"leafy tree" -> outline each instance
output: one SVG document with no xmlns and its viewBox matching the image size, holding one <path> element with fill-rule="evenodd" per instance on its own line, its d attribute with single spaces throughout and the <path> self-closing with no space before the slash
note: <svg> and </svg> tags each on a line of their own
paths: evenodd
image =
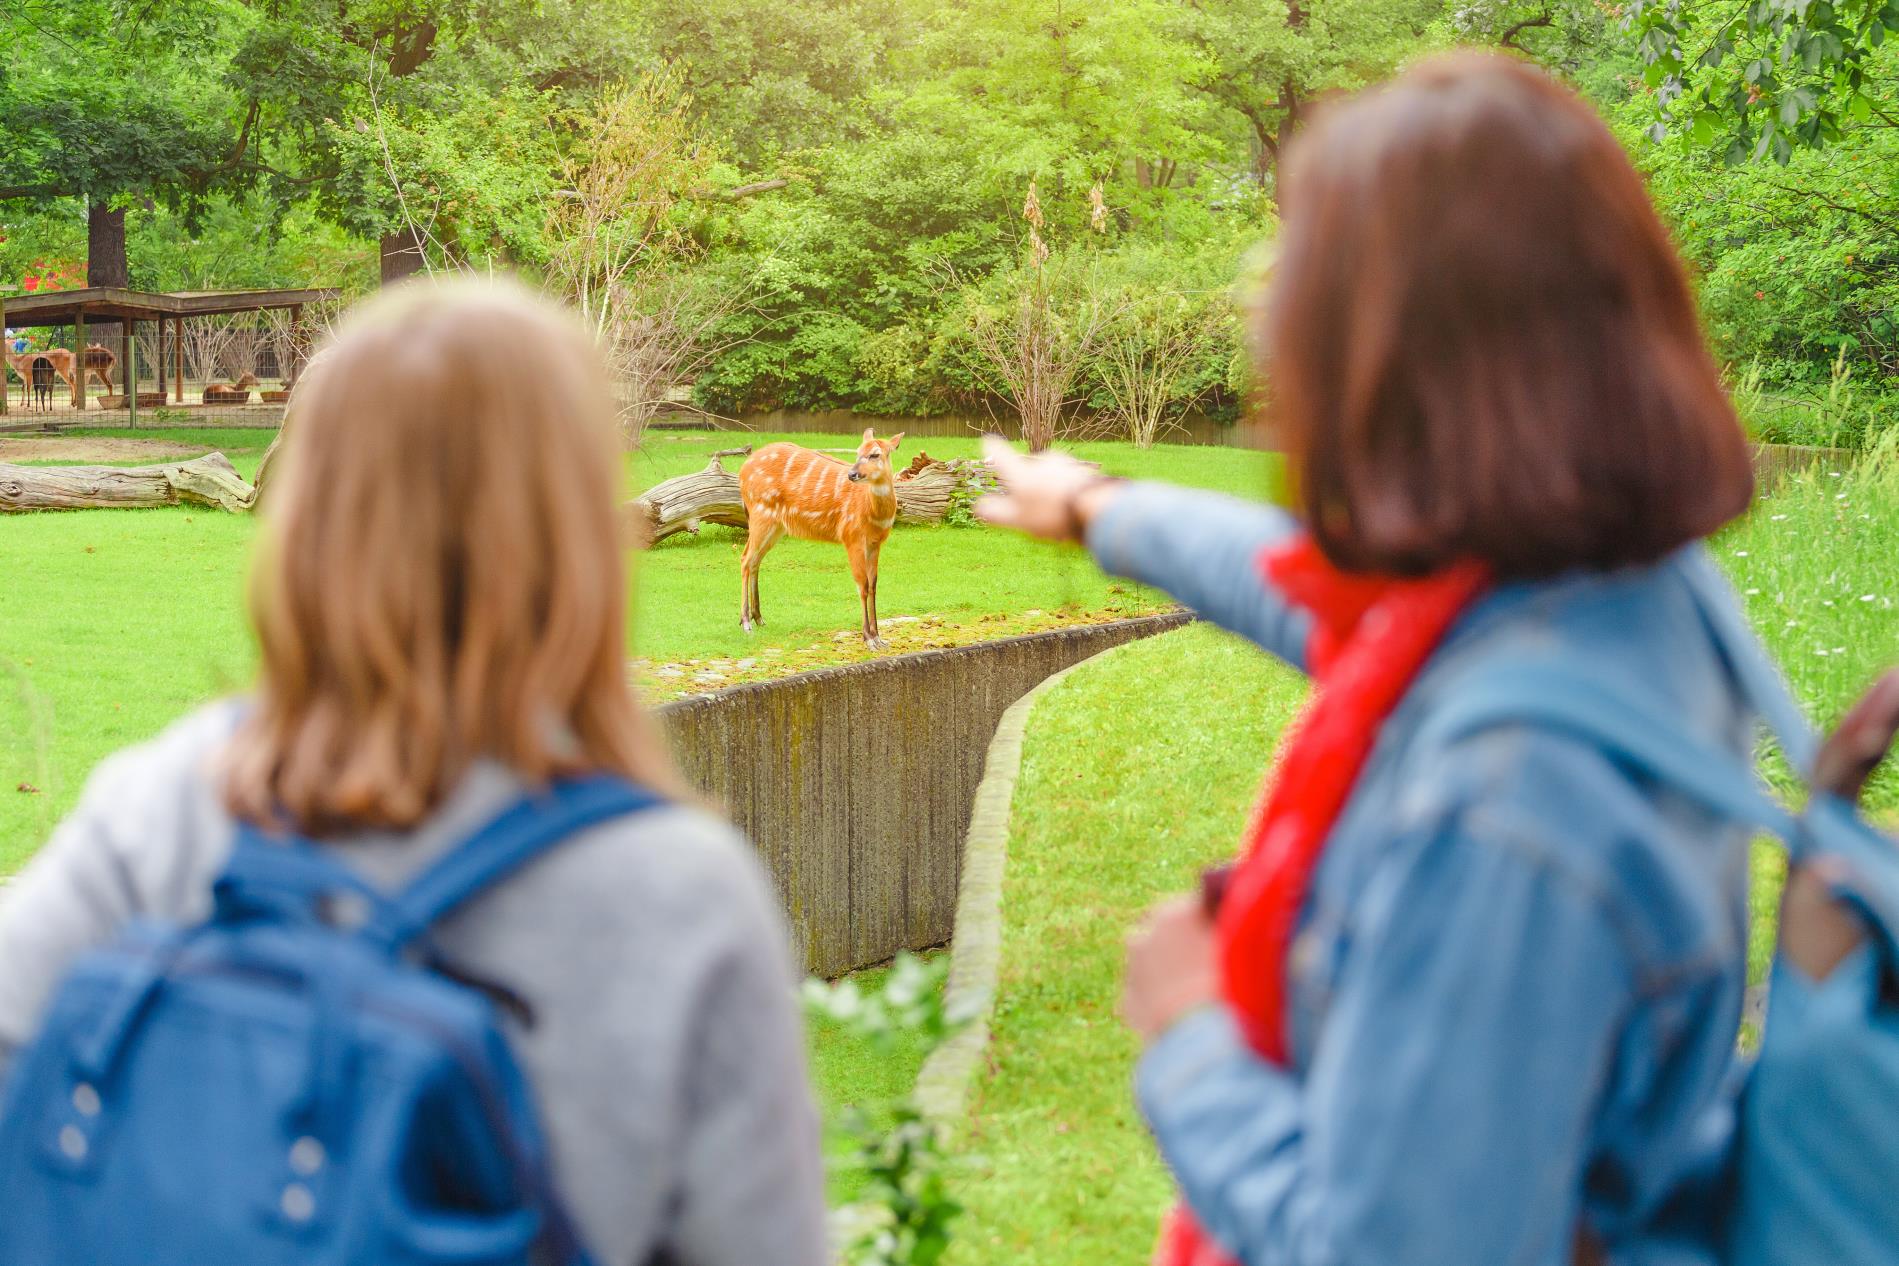
<svg viewBox="0 0 1899 1266">
<path fill-rule="evenodd" d="M 1869 85 L 1884 64 L 1878 53 L 1889 33 L 1899 30 L 1899 0 L 1645 0 L 1632 0 L 1626 13 L 1656 106 L 1650 136 L 1659 141 L 1672 131 L 1686 132 L 1697 144 L 1714 145 L 1730 165 L 1766 156 L 1786 166 L 1797 148 L 1814 147 L 1839 140 L 1845 127 L 1877 119 L 1889 125 L 1895 122 Z"/>
<path fill-rule="evenodd" d="M 1192 37 L 1208 67 L 1197 85 L 1230 118 L 1243 124 L 1254 178 L 1266 185 L 1288 141 L 1308 117 L 1316 101 L 1328 92 L 1353 89 L 1382 77 L 1428 45 L 1427 31 L 1444 10 L 1440 0 L 1204 0 L 1186 7 Z"/>
<path fill-rule="evenodd" d="M 1175 175 L 1221 156 L 1222 145 L 1205 127 L 1211 110 L 1193 86 L 1206 70 L 1204 58 L 1188 39 L 1190 12 L 1172 0 L 1026 0 L 1019 4 L 947 8 L 922 48 L 934 72 L 915 89 L 911 112 L 936 114 L 977 139 L 993 165 L 1016 190 L 1030 177 L 1042 181 L 1054 207 L 1083 205 L 1072 200 L 1093 185 L 1129 170 L 1141 184 L 1171 184 Z"/>
<path fill-rule="evenodd" d="M 645 24 L 646 59 L 674 73 L 699 122 L 724 140 L 747 168 L 773 162 L 788 153 L 822 147 L 856 124 L 865 98 L 897 76 L 892 59 L 913 40 L 920 27 L 922 6 L 914 0 L 662 0 L 650 7 Z"/>
<path fill-rule="evenodd" d="M 307 196 L 346 229 L 378 239 L 385 281 L 419 270 L 429 260 L 535 262 L 543 251 L 540 208 L 554 167 L 549 115 L 624 73 L 620 59 L 632 55 L 635 14 L 623 3 L 588 5 L 569 0 L 524 7 L 476 0 L 255 0 L 260 6 L 254 26 L 234 56 L 231 79 L 255 116 L 275 166 L 270 188 L 287 203 Z"/>
<path fill-rule="evenodd" d="M 233 3 L 153 4 L 127 11 L 98 0 L 82 0 L 64 5 L 0 10 L 0 189 L 0 199 L 78 199 L 87 210 L 87 281 L 94 285 L 125 286 L 129 278 L 124 226 L 127 206 L 160 204 L 192 214 L 214 191 L 241 186 L 255 174 L 246 160 L 249 132 L 222 77 L 229 62 L 229 45 L 245 25 L 245 12 Z"/>
</svg>

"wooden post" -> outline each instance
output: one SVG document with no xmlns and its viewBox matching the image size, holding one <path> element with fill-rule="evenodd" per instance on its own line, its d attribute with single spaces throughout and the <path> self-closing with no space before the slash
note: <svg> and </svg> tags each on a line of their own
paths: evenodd
<svg viewBox="0 0 1899 1266">
<path fill-rule="evenodd" d="M 138 427 L 138 371 L 135 320 L 128 318 L 122 326 L 122 347 L 123 351 L 122 370 L 128 415 L 128 427 L 134 429 Z"/>
<path fill-rule="evenodd" d="M 162 314 L 156 318 L 156 385 L 161 401 L 167 392 L 167 358 L 165 352 L 165 321 Z"/>
<path fill-rule="evenodd" d="M 87 378 L 85 364 L 86 334 L 85 329 L 85 314 L 82 307 L 76 310 L 74 319 L 75 369 L 73 393 L 73 404 L 76 410 L 83 412 L 86 406 Z"/>
<path fill-rule="evenodd" d="M 11 388 L 4 364 L 0 364 L 0 416 L 5 416 L 9 411 Z M 5 340 L 7 332 L 5 313 L 5 295 L 14 288 L 10 286 L 0 285 L 0 340 Z M 5 350 L 10 353 L 11 349 L 10 343 Z"/>
<path fill-rule="evenodd" d="M 291 306 L 290 349 L 291 364 L 287 367 L 288 376 L 284 384 L 286 389 L 293 388 L 301 373 L 303 352 L 303 306 L 299 304 Z"/>
<path fill-rule="evenodd" d="M 180 404 L 184 403 L 184 378 L 182 348 L 182 316 L 174 316 L 172 323 L 173 332 L 174 380 L 174 402 Z"/>
<path fill-rule="evenodd" d="M 136 426 L 136 366 L 132 352 L 135 319 L 129 318 L 120 323 L 121 343 L 119 358 L 123 392 L 126 397 L 129 426 Z"/>
</svg>

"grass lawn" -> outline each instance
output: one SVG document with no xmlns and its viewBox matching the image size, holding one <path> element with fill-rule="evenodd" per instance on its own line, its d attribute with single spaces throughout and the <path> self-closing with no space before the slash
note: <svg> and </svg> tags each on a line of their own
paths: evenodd
<svg viewBox="0 0 1899 1266">
<path fill-rule="evenodd" d="M 1022 1260 L 1042 1266 L 1097 1266 L 1145 1262 L 1171 1189 L 1135 1111 L 1129 1086 L 1137 1043 L 1116 1017 L 1124 936 L 1140 913 L 1161 896 L 1190 888 L 1202 867 L 1230 856 L 1273 742 L 1304 696 L 1304 678 L 1211 626 L 1196 626 L 1129 645 L 1076 671 L 1039 701 L 1031 719 L 1015 801 L 1003 902 L 1005 932 L 988 1074 L 980 1084 L 954 1192 L 967 1205 L 949 1260 L 959 1266 Z"/>
<path fill-rule="evenodd" d="M 969 1208 L 950 1259 L 957 1266 L 1032 1258 L 1041 1266 L 1132 1266 L 1146 1261 L 1170 1188 L 1132 1104 L 1130 1085 L 1137 1044 L 1115 1017 L 1124 936 L 1142 910 L 1160 897 L 1192 887 L 1201 867 L 1231 855 L 1274 740 L 1303 697 L 1302 679 L 1224 634 L 1199 626 L 1125 647 L 1076 671 L 1037 705 L 1027 738 L 1004 889 L 1005 932 L 994 1036 L 954 1191 Z M 1750 616 L 1772 646 L 1811 713 L 1830 723 L 1899 649 L 1899 471 L 1817 472 L 1782 485 L 1718 542 L 1718 554 L 1744 591 Z M 1756 854 L 1753 977 L 1760 980 L 1771 950 L 1781 868 L 1778 849 L 1763 842 Z M 1868 797 L 1876 816 L 1899 821 L 1899 775 L 1888 768 Z"/>
<path fill-rule="evenodd" d="M 253 521 L 205 509 L 47 513 L 0 519 L 0 875 L 17 869 L 74 801 L 91 766 L 117 747 L 148 737 L 197 704 L 245 683 L 254 664 L 240 599 Z M 715 687 L 751 677 L 867 656 L 848 632 L 858 625 L 858 601 L 840 550 L 833 546 L 787 540 L 770 555 L 760 576 L 765 627 L 749 637 L 737 625 L 740 532 L 713 527 L 665 541 L 639 560 L 632 653 L 658 695 Z M 1016 633 L 1058 622 L 1144 612 L 1166 605 L 1159 596 L 1102 578 L 1081 554 L 981 527 L 900 527 L 883 553 L 879 615 L 913 619 L 886 631 L 897 651 Z M 1143 454 L 1122 443 L 1075 446 L 1108 470 L 1245 493 L 1264 488 L 1270 458 L 1240 449 L 1164 445 Z M 848 437 L 660 433 L 627 461 L 629 493 L 698 467 L 718 448 L 790 437 L 820 448 L 838 448 Z M 187 449 L 221 448 L 245 474 L 253 471 L 271 432 L 143 429 L 78 435 L 174 442 Z M 973 438 L 920 441 L 934 457 L 973 456 Z"/>
</svg>

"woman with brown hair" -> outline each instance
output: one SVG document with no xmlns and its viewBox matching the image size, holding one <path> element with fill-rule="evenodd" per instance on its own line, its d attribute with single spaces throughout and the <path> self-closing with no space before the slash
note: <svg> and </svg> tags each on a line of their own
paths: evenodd
<svg viewBox="0 0 1899 1266">
<path fill-rule="evenodd" d="M 381 891 L 397 890 L 551 780 L 608 773 L 659 793 L 671 803 L 580 830 L 451 913 L 430 932 L 433 955 L 508 1004 L 508 1037 L 535 1090 L 564 1201 L 597 1262 L 816 1265 L 826 1260 L 821 1159 L 781 915 L 748 845 L 730 826 L 691 804 L 659 734 L 630 693 L 625 658 L 627 591 L 621 457 L 609 384 L 597 354 L 569 319 L 515 288 L 464 283 L 406 288 L 367 306 L 307 373 L 252 570 L 250 602 L 262 666 L 250 697 L 212 706 L 99 765 L 77 807 L 0 905 L 0 1069 L 35 1037 L 48 997 L 75 960 L 142 916 L 188 925 L 204 919 L 241 823 L 310 839 Z"/>
<path fill-rule="evenodd" d="M 1732 603 L 1697 543 L 1746 509 L 1753 491 L 1749 454 L 1701 334 L 1685 274 L 1626 156 L 1586 105 L 1534 68 L 1469 53 L 1430 62 L 1334 111 L 1300 139 L 1284 173 L 1278 256 L 1261 325 L 1262 377 L 1285 450 L 1295 512 L 1102 476 L 1063 457 L 1023 458 L 992 445 L 1008 495 L 982 502 L 985 517 L 1046 537 L 1084 540 L 1106 570 L 1156 585 L 1316 678 L 1315 701 L 1286 745 L 1238 865 L 1198 894 L 1160 906 L 1130 944 L 1124 1014 L 1148 1044 L 1137 1074 L 1139 1101 L 1185 1199 L 1160 1247 L 1163 1262 L 1456 1264 L 1711 1260 L 1710 1203 L 1694 1198 L 1721 1166 L 1747 962 L 1747 835 L 1562 731 L 1514 723 L 1466 733 L 1444 723 L 1448 711 L 1505 665 L 1538 664 L 1665 707 L 1693 734 L 1739 756 L 1748 749 L 1752 716 L 1708 615 Z"/>
</svg>

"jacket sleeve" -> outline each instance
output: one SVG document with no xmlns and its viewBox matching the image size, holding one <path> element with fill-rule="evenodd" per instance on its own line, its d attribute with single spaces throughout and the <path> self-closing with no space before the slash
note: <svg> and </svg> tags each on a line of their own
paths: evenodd
<svg viewBox="0 0 1899 1266">
<path fill-rule="evenodd" d="M 1155 483 L 1133 483 L 1120 492 L 1089 525 L 1086 543 L 1100 566 L 1108 572 L 1160 588 L 1203 617 L 1251 641 L 1303 671 L 1310 619 L 1266 583 L 1257 563 L 1262 550 L 1296 533 L 1296 523 L 1285 511 L 1232 497 Z"/>
<path fill-rule="evenodd" d="M 1250 1266 L 1393 1262 L 1422 1266 L 1507 1262 L 1552 1266 L 1569 1261 L 1593 1113 L 1607 1079 L 1622 1013 L 1630 994 L 1626 955 L 1594 893 L 1510 832 L 1466 819 L 1399 846 L 1373 881 L 1302 1083 L 1252 1053 L 1223 1009 L 1205 1010 L 1174 1026 L 1151 1047 L 1136 1072 L 1140 1104 L 1190 1207 L 1208 1232 Z"/>
<path fill-rule="evenodd" d="M 823 1160 L 817 1114 L 806 1069 L 805 1044 L 783 924 L 761 874 L 747 861 L 723 886 L 729 924 L 725 948 L 707 967 L 692 1039 L 674 1217 L 663 1260 L 702 1266 L 829 1266 Z"/>
</svg>

